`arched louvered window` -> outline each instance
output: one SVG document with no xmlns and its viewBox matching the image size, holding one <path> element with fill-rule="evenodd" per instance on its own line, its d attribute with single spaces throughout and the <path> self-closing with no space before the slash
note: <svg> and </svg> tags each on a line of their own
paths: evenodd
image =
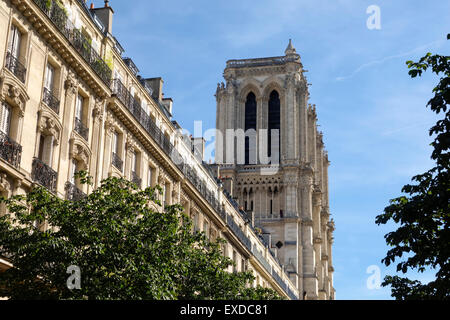
<svg viewBox="0 0 450 320">
<path fill-rule="evenodd" d="M 273 152 L 275 155 L 276 153 L 280 154 L 281 139 L 280 116 L 280 100 L 278 92 L 274 90 L 270 93 L 269 106 L 268 114 L 269 112 L 268 127 L 268 156 L 271 157 Z M 274 129 L 279 129 L 278 147 L 272 150 L 272 130 L 276 130 Z"/>
<path fill-rule="evenodd" d="M 245 107 L 245 131 L 253 129 L 256 131 L 257 123 L 257 106 L 256 97 L 254 93 L 250 92 L 247 96 Z M 246 137 L 245 140 L 245 164 L 250 164 L 250 137 Z"/>
</svg>

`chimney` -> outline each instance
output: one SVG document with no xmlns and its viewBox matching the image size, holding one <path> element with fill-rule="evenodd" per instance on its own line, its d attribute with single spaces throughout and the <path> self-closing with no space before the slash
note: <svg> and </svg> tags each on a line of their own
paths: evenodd
<svg viewBox="0 0 450 320">
<path fill-rule="evenodd" d="M 91 11 L 95 13 L 95 14 L 99 19 L 105 27 L 107 32 L 112 35 L 112 27 L 114 11 L 113 10 L 109 5 L 109 0 L 104 0 L 105 4 L 103 8 L 92 8 L 91 6 Z"/>
<path fill-rule="evenodd" d="M 159 101 L 160 103 L 163 99 L 163 84 L 164 82 L 161 77 L 156 77 L 158 78 L 151 78 L 145 79 L 145 80 L 150 86 L 153 90 L 153 98 Z"/>
<path fill-rule="evenodd" d="M 162 101 L 163 106 L 167 109 L 167 110 L 172 116 L 173 102 L 172 98 L 163 98 Z"/>
<path fill-rule="evenodd" d="M 191 138 L 192 140 L 192 151 L 197 158 L 198 159 L 201 161 L 202 161 L 204 157 L 205 145 L 205 139 L 202 137 L 198 137 L 200 138 Z"/>
</svg>

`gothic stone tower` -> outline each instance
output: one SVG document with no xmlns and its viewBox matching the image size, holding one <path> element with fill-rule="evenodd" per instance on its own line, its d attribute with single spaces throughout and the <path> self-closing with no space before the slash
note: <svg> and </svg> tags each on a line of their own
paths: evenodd
<svg viewBox="0 0 450 320">
<path fill-rule="evenodd" d="M 308 85 L 300 58 L 290 40 L 284 56 L 228 61 L 224 74 L 226 84 L 219 84 L 216 92 L 217 110 L 216 163 L 220 169 L 220 175 L 227 190 L 253 219 L 253 223 L 258 227 L 299 290 L 305 299 L 334 299 L 332 256 L 334 221 L 330 220 L 328 188 L 328 156 L 325 150 L 321 132 L 317 128 L 316 107 L 308 104 Z"/>
</svg>

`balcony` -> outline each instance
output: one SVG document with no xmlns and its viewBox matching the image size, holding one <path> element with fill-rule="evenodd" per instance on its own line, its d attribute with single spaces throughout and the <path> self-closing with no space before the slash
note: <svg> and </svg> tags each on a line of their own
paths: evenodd
<svg viewBox="0 0 450 320">
<path fill-rule="evenodd" d="M 6 63 L 6 68 L 12 72 L 21 82 L 25 83 L 26 71 L 27 71 L 24 65 L 19 62 L 18 58 L 14 57 L 10 52 L 7 52 Z"/>
<path fill-rule="evenodd" d="M 123 161 L 116 153 L 112 153 L 112 165 L 118 169 L 122 172 L 123 170 Z"/>
<path fill-rule="evenodd" d="M 68 18 L 64 8 L 59 5 L 55 0 L 33 0 L 36 5 L 40 8 L 73 46 L 76 50 L 91 67 L 100 78 L 109 86 L 111 81 L 112 71 L 106 63 L 92 47 L 89 40 L 82 34 L 80 30 L 76 29 Z"/>
<path fill-rule="evenodd" d="M 46 164 L 39 159 L 34 157 L 32 167 L 32 180 L 37 183 L 38 183 L 52 192 L 55 192 L 56 190 L 57 172 L 55 171 Z"/>
<path fill-rule="evenodd" d="M 86 127 L 80 119 L 76 118 L 75 119 L 75 131 L 79 134 L 87 141 L 88 141 L 89 137 L 89 128 Z"/>
<path fill-rule="evenodd" d="M 133 171 L 131 174 L 131 182 L 135 183 L 140 189 L 142 185 L 142 180 L 138 175 L 137 173 Z"/>
<path fill-rule="evenodd" d="M 60 106 L 60 100 L 55 97 L 51 91 L 46 88 L 44 88 L 43 97 L 43 102 L 49 107 L 56 113 L 59 114 Z"/>
<path fill-rule="evenodd" d="M 2 132 L 0 132 L 0 157 L 4 160 L 9 163 L 13 166 L 17 168 L 20 166 L 21 159 L 22 153 L 22 146 L 17 143 L 13 140 L 7 135 Z"/>
<path fill-rule="evenodd" d="M 66 193 L 66 199 L 70 201 L 78 201 L 84 199 L 86 196 L 86 194 L 76 187 L 73 183 L 69 182 L 67 182 L 65 187 Z"/>
<path fill-rule="evenodd" d="M 241 229 L 234 221 L 232 217 L 227 214 L 226 217 L 227 217 L 226 221 L 228 225 L 233 232 L 238 238 L 247 248 L 250 252 L 252 248 L 252 247 L 250 239 L 249 239 Z"/>
</svg>

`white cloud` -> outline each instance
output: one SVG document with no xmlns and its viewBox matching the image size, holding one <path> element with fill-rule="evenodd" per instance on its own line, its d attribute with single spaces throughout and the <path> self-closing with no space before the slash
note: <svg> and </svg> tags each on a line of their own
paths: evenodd
<svg viewBox="0 0 450 320">
<path fill-rule="evenodd" d="M 426 49 L 434 48 L 446 42 L 442 40 L 437 40 L 417 47 L 413 49 L 406 52 L 389 56 L 372 61 L 371 61 L 360 66 L 356 69 L 350 74 L 346 76 L 340 76 L 336 78 L 336 81 L 343 81 L 351 78 L 363 70 L 367 68 L 373 67 L 373 66 L 382 64 L 390 60 L 411 56 L 413 54 L 417 52 L 422 52 Z"/>
</svg>

